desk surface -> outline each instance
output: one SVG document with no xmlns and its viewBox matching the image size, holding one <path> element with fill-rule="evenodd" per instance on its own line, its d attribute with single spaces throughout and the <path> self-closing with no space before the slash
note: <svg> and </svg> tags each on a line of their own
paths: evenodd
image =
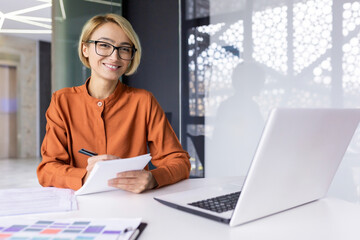
<svg viewBox="0 0 360 240">
<path fill-rule="evenodd" d="M 34 214 L 28 216 L 40 218 L 112 218 L 116 217 L 125 218 L 141 217 L 148 225 L 140 239 L 223 239 L 293 239 L 318 239 L 335 240 L 359 239 L 360 233 L 360 206 L 342 200 L 327 198 L 265 218 L 237 227 L 231 228 L 227 225 L 171 208 L 155 201 L 153 197 L 169 193 L 220 183 L 219 179 L 189 179 L 173 185 L 139 194 L 128 193 L 120 190 L 82 196 L 78 196 L 79 210 L 71 212 L 40 214 Z M 221 182 L 236 181 L 241 178 L 223 178 Z"/>
</svg>

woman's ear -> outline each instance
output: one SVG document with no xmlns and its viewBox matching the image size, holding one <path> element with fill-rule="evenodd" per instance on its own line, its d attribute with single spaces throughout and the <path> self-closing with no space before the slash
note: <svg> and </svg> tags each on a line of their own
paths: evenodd
<svg viewBox="0 0 360 240">
<path fill-rule="evenodd" d="M 87 44 L 82 43 L 82 50 L 83 56 L 87 58 L 88 56 L 89 58 L 89 49 Z"/>
</svg>

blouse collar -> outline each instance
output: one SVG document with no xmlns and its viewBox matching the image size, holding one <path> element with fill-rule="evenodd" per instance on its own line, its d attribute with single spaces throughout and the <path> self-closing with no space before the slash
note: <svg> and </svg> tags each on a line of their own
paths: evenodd
<svg viewBox="0 0 360 240">
<path fill-rule="evenodd" d="M 89 77 L 86 81 L 84 85 L 81 86 L 82 92 L 84 92 L 86 96 L 87 99 L 92 102 L 95 103 L 101 102 L 107 106 L 111 105 L 119 99 L 125 89 L 125 85 L 119 80 L 118 79 L 118 83 L 115 89 L 107 98 L 101 99 L 96 98 L 91 96 L 89 93 L 88 89 L 88 85 L 90 81 L 91 77 Z"/>
</svg>

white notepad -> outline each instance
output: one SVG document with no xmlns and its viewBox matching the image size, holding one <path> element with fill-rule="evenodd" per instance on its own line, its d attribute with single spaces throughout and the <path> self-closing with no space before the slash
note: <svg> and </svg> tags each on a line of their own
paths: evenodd
<svg viewBox="0 0 360 240">
<path fill-rule="evenodd" d="M 116 174 L 120 172 L 135 170 L 142 170 L 148 163 L 151 159 L 150 153 L 143 155 L 131 158 L 110 160 L 98 162 L 96 163 L 87 180 L 81 188 L 75 192 L 75 195 L 81 195 L 93 193 L 106 191 L 117 190 L 117 188 L 112 187 L 108 186 L 108 180 L 116 177 Z"/>
</svg>

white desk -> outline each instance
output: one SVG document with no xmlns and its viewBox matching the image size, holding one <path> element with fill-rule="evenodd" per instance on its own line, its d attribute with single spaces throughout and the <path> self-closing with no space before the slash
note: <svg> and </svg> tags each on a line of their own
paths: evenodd
<svg viewBox="0 0 360 240">
<path fill-rule="evenodd" d="M 148 225 L 139 240 L 184 239 L 253 239 L 302 240 L 317 239 L 335 240 L 360 239 L 360 206 L 340 200 L 327 198 L 244 225 L 232 228 L 227 225 L 171 208 L 156 201 L 152 197 L 164 194 L 199 187 L 205 185 L 216 184 L 217 179 L 189 179 L 171 186 L 139 194 L 132 194 L 121 190 L 82 196 L 78 196 L 79 210 L 71 212 L 30 215 L 39 218 L 111 218 L 115 217 L 126 218 L 141 217 Z M 233 181 L 239 178 L 226 178 L 221 181 Z"/>
</svg>

